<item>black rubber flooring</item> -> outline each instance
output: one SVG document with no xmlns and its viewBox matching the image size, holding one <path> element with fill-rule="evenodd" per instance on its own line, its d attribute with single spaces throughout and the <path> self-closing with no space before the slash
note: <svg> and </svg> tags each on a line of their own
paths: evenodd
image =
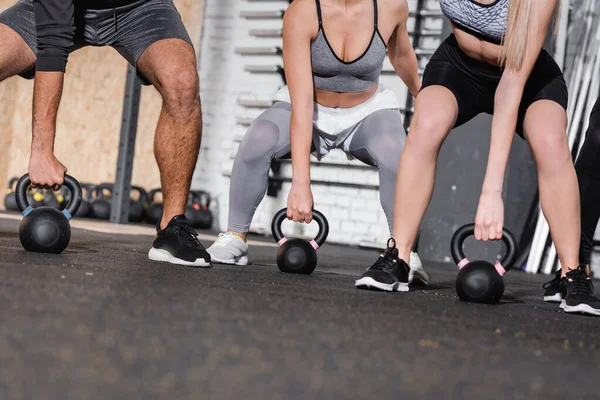
<svg viewBox="0 0 600 400">
<path fill-rule="evenodd" d="M 427 288 L 392 294 L 355 290 L 354 278 L 377 258 L 377 252 L 326 244 L 319 252 L 320 265 L 312 276 L 281 274 L 275 264 L 275 248 L 253 247 L 254 265 L 245 267 L 217 266 L 211 269 L 196 269 L 151 262 L 147 258 L 151 237 L 102 234 L 75 230 L 69 250 L 58 256 L 23 252 L 16 233 L 19 222 L 0 219 L 0 399 L 416 399 L 574 399 L 599 398 L 600 318 L 562 314 L 556 305 L 541 302 L 541 285 L 547 277 L 514 272 L 507 276 L 507 292 L 501 304 L 490 306 L 458 302 L 454 290 L 455 267 L 437 263 L 425 263 L 434 282 Z"/>
</svg>

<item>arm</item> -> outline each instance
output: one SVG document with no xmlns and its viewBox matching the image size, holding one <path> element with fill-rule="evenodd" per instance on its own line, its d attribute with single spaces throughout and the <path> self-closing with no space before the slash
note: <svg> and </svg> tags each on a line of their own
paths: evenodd
<svg viewBox="0 0 600 400">
<path fill-rule="evenodd" d="M 487 168 L 482 191 L 495 192 L 501 192 L 508 158 L 517 122 L 519 109 L 525 85 L 541 51 L 545 37 L 551 22 L 553 10 L 557 0 L 532 0 L 534 9 L 530 25 L 528 42 L 522 67 L 519 71 L 506 69 L 503 74 L 496 91 L 494 102 L 494 113 L 492 121 L 491 142 Z"/>
<path fill-rule="evenodd" d="M 37 35 L 38 51 L 33 101 L 32 141 L 30 165 L 30 171 L 32 182 L 35 186 L 58 188 L 62 182 L 66 169 L 55 159 L 53 154 L 57 115 L 63 88 L 63 79 L 69 51 L 73 44 L 74 29 L 74 6 L 72 1 L 64 0 L 35 0 L 34 7 Z"/>
<path fill-rule="evenodd" d="M 401 6 L 400 16 L 398 25 L 392 34 L 388 42 L 388 56 L 397 74 L 405 83 L 413 97 L 416 97 L 421 87 L 421 81 L 418 72 L 418 64 L 416 55 L 409 38 L 407 27 L 408 15 L 408 7 L 405 1 Z"/>
<path fill-rule="evenodd" d="M 308 3 L 298 1 L 291 4 L 285 14 L 283 24 L 283 58 L 287 83 L 290 94 L 292 111 L 290 124 L 292 167 L 292 189 L 290 196 L 298 190 L 304 199 L 310 191 L 310 154 L 312 139 L 314 103 L 314 93 L 310 47 L 314 26 L 305 22 L 316 20 L 314 7 L 307 7 Z M 309 206 L 305 200 L 300 202 L 296 211 L 288 209 L 288 217 L 292 217 L 296 221 L 304 221 L 309 222 L 312 209 L 312 200 Z M 287 206 L 291 206 L 290 199 Z"/>
<path fill-rule="evenodd" d="M 532 15 L 529 28 L 527 46 L 521 70 L 505 69 L 497 88 L 494 101 L 494 113 L 492 121 L 490 151 L 477 214 L 475 237 L 479 239 L 487 240 L 489 234 L 489 239 L 500 239 L 502 234 L 503 216 L 501 196 L 506 168 L 517 121 L 524 88 L 539 55 L 552 18 L 552 14 L 557 0 L 532 0 L 534 9 Z"/>
</svg>

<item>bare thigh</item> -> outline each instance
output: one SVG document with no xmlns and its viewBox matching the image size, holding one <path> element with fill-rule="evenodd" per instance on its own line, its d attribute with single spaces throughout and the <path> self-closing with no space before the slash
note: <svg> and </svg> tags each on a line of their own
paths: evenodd
<svg viewBox="0 0 600 400">
<path fill-rule="evenodd" d="M 551 165 L 558 161 L 556 157 L 571 159 L 571 154 L 568 148 L 568 139 L 566 135 L 567 123 L 567 116 L 565 110 L 556 102 L 548 100 L 541 100 L 532 104 L 527 111 L 524 120 L 524 135 L 531 148 L 538 165 L 549 160 Z"/>
<path fill-rule="evenodd" d="M 19 34 L 7 26 L 0 23 L 0 82 L 9 77 L 27 72 L 35 67 L 36 59 L 35 54 Z"/>
<path fill-rule="evenodd" d="M 441 145 L 455 124 L 458 116 L 458 104 L 455 96 L 448 88 L 437 85 L 424 88 L 418 95 L 415 104 L 415 113 L 411 122 L 410 131 L 407 138 L 407 145 L 416 146 L 423 150 L 427 150 L 439 149 Z"/>
</svg>

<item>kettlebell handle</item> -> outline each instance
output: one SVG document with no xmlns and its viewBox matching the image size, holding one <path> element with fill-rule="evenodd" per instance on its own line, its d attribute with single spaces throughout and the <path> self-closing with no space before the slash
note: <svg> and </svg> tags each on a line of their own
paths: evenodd
<svg viewBox="0 0 600 400">
<path fill-rule="evenodd" d="M 82 200 L 82 188 L 78 181 L 70 175 L 64 175 L 64 185 L 71 191 L 71 198 L 66 208 L 61 211 L 69 221 L 78 209 Z M 29 203 L 27 197 L 27 190 L 31 182 L 28 172 L 20 178 L 17 184 L 15 192 L 17 204 L 24 217 L 33 211 L 33 207 Z"/>
<path fill-rule="evenodd" d="M 149 192 L 148 193 L 148 198 L 150 203 L 154 204 L 155 202 L 155 198 L 157 193 L 162 193 L 162 189 L 160 188 L 155 188 L 157 189 L 153 189 Z"/>
<path fill-rule="evenodd" d="M 468 224 L 459 228 L 454 234 L 451 240 L 451 253 L 454 261 L 461 270 L 469 261 L 464 254 L 463 249 L 464 241 L 469 237 L 474 235 L 475 229 L 475 224 Z M 506 244 L 506 252 L 501 261 L 495 264 L 495 268 L 501 276 L 510 270 L 513 266 L 516 260 L 518 251 L 518 245 L 516 239 L 512 233 L 503 227 L 502 241 Z"/>
<path fill-rule="evenodd" d="M 317 223 L 319 227 L 319 231 L 317 235 L 310 243 L 315 250 L 324 244 L 329 232 L 329 227 L 328 222 L 324 215 L 318 211 L 313 209 L 312 212 L 313 218 Z M 287 208 L 283 208 L 275 214 L 271 226 L 272 233 L 276 241 L 280 246 L 287 241 L 287 238 L 283 235 L 281 227 L 282 223 L 287 217 Z"/>
</svg>

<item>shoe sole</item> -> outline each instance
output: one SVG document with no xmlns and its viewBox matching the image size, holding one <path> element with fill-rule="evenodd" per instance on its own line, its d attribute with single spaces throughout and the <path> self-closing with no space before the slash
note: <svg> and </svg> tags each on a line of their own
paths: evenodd
<svg viewBox="0 0 600 400">
<path fill-rule="evenodd" d="M 563 301 L 562 296 L 560 293 L 556 293 L 555 295 L 549 296 L 544 296 L 544 301 L 547 302 L 559 303 Z"/>
<path fill-rule="evenodd" d="M 173 264 L 185 266 L 211 268 L 211 263 L 199 258 L 192 262 L 180 259 L 173 256 L 168 252 L 160 249 L 152 248 L 148 254 L 148 258 L 153 261 L 166 262 Z"/>
<path fill-rule="evenodd" d="M 391 284 L 387 284 L 379 282 L 370 277 L 366 277 L 355 281 L 355 286 L 361 289 L 376 290 L 392 292 L 396 291 L 401 292 L 409 292 L 409 287 L 408 283 L 398 282 Z"/>
<path fill-rule="evenodd" d="M 560 307 L 562 308 L 565 313 L 579 313 L 597 316 L 600 316 L 600 311 L 599 309 L 595 309 L 590 306 L 586 304 L 581 304 L 574 306 L 569 306 L 565 304 L 562 304 L 565 302 L 562 302 Z"/>
<path fill-rule="evenodd" d="M 225 260 L 217 258 L 212 255 L 211 256 L 211 261 L 215 263 L 221 264 L 234 265 L 244 266 L 248 265 L 248 257 L 246 256 L 240 257 L 236 257 L 231 259 Z"/>
</svg>

